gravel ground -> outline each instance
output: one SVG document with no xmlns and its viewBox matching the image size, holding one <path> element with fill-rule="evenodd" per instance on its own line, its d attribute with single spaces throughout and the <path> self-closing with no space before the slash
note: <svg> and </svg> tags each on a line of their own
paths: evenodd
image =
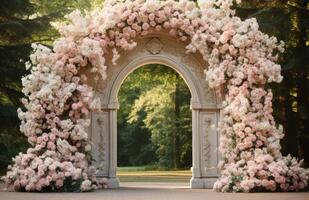
<svg viewBox="0 0 309 200">
<path fill-rule="evenodd" d="M 187 185 L 183 183 L 144 183 L 122 183 L 120 189 L 111 189 L 99 190 L 94 192 L 84 193 L 28 193 L 8 192 L 1 190 L 0 195 L 0 200 L 203 200 L 261 200 L 259 199 L 268 200 L 309 200 L 309 193 L 238 193 L 218 193 L 211 190 L 201 189 L 189 189 Z"/>
</svg>

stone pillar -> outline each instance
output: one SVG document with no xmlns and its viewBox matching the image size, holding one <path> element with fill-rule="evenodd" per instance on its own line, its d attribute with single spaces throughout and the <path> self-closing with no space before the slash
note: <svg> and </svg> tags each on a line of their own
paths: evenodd
<svg viewBox="0 0 309 200">
<path fill-rule="evenodd" d="M 109 112 L 105 110 L 103 110 L 99 112 L 93 112 L 91 115 L 91 125 L 89 128 L 89 134 L 91 142 L 92 148 L 92 158 L 94 159 L 94 163 L 93 164 L 98 168 L 97 177 L 100 177 L 99 178 L 108 176 L 109 164 Z"/>
<path fill-rule="evenodd" d="M 205 109 L 200 111 L 200 116 L 201 130 L 200 134 L 201 156 L 201 166 L 202 176 L 204 180 L 204 188 L 213 188 L 214 182 L 218 179 L 219 175 L 218 167 L 219 157 L 219 152 L 218 148 L 219 140 L 219 135 L 217 130 L 218 122 L 218 118 L 220 117 L 219 113 L 217 109 Z"/>
<path fill-rule="evenodd" d="M 192 112 L 192 165 L 191 169 L 192 173 L 192 177 L 190 181 L 190 187 L 193 188 L 204 188 L 204 183 L 202 179 L 201 180 L 200 155 L 200 149 L 199 134 L 200 130 L 199 117 L 199 110 L 194 108 L 193 107 L 191 104 Z"/>
<path fill-rule="evenodd" d="M 219 176 L 218 167 L 217 167 L 219 160 L 219 153 L 217 148 L 219 142 L 219 138 L 216 127 L 217 129 L 218 118 L 220 117 L 218 108 L 203 108 L 200 104 L 196 103 L 191 103 L 192 115 L 192 166 L 191 170 L 192 172 L 192 177 L 190 181 L 190 188 L 212 188 L 214 183 Z"/>
<path fill-rule="evenodd" d="M 117 170 L 117 110 L 119 107 L 118 102 L 116 102 L 114 103 L 109 105 L 108 107 L 109 111 L 110 133 L 110 142 L 109 140 L 110 146 L 109 152 L 110 158 L 109 156 L 109 161 L 108 180 L 108 188 L 118 188 L 119 186 L 119 179 L 118 179 L 116 174 Z"/>
</svg>

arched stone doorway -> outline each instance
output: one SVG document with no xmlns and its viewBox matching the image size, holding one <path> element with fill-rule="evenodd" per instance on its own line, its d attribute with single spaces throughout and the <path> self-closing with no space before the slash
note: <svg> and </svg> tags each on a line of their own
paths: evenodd
<svg viewBox="0 0 309 200">
<path fill-rule="evenodd" d="M 219 143 L 219 137 L 216 128 L 220 119 L 220 101 L 213 90 L 209 88 L 204 75 L 204 71 L 208 64 L 202 58 L 200 54 L 186 54 L 186 44 L 179 41 L 163 33 L 159 34 L 148 35 L 137 40 L 137 47 L 129 52 L 120 52 L 121 55 L 115 66 L 108 62 L 108 79 L 100 82 L 94 86 L 97 96 L 101 97 L 102 109 L 100 112 L 92 113 L 91 119 L 92 123 L 89 132 L 90 138 L 93 145 L 92 154 L 99 169 L 97 176 L 108 178 L 108 187 L 115 188 L 119 186 L 119 181 L 116 174 L 117 168 L 117 111 L 119 107 L 117 96 L 120 88 L 124 80 L 131 72 L 140 67 L 147 64 L 161 64 L 172 68 L 181 75 L 187 84 L 191 92 L 192 128 L 192 177 L 190 183 L 190 188 L 212 188 L 214 183 L 219 176 L 219 172 L 217 166 L 220 158 L 218 149 Z"/>
</svg>

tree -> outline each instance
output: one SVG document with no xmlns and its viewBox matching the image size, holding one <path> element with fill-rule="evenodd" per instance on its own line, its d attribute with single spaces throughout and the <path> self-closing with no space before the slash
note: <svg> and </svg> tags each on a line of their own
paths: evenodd
<svg viewBox="0 0 309 200">
<path fill-rule="evenodd" d="M 118 125 L 118 165 L 121 166 L 155 164 L 158 158 L 155 154 L 155 147 L 151 141 L 151 133 L 142 120 L 145 118 L 146 112 L 140 112 L 135 123 L 131 124 L 127 122 L 127 119 L 135 102 L 143 92 L 147 91 L 158 85 L 166 82 L 165 75 L 173 71 L 167 67 L 154 65 L 148 65 L 137 70 L 128 76 L 122 85 L 119 92 L 119 97 L 120 109 L 117 115 L 118 119 L 117 121 Z"/>
<path fill-rule="evenodd" d="M 31 51 L 30 48 L 29 42 L 34 34 L 40 32 L 43 28 L 40 20 L 32 19 L 25 17 L 35 13 L 34 5 L 28 1 L 7 0 L 2 2 L 0 8 L 0 70 L 1 74 L 6 74 L 2 78 L 0 85 L 0 115 L 1 119 L 0 134 L 0 144 L 1 148 L 0 159 L 0 165 L 1 169 L 4 169 L 10 161 L 11 157 L 26 148 L 25 138 L 20 136 L 19 129 L 18 131 L 19 122 L 16 111 L 17 107 L 21 106 L 19 100 L 22 96 L 21 89 L 21 85 L 20 81 L 22 76 L 27 73 L 21 60 L 26 60 Z"/>
<path fill-rule="evenodd" d="M 151 133 L 151 140 L 155 147 L 159 166 L 162 166 L 170 168 L 183 168 L 191 166 L 191 115 L 189 109 L 190 92 L 186 84 L 180 76 L 174 71 L 168 68 L 168 72 L 163 75 L 165 81 L 155 86 L 149 90 L 145 90 L 134 103 L 133 108 L 128 118 L 130 123 L 136 122 L 140 121 L 141 115 L 145 115 L 143 121 Z"/>
</svg>

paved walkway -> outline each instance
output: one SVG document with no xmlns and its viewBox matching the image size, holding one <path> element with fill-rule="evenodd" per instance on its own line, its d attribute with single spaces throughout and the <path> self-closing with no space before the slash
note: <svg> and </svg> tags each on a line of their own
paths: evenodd
<svg viewBox="0 0 309 200">
<path fill-rule="evenodd" d="M 179 183 L 122 183 L 120 189 L 109 189 L 86 193 L 21 193 L 0 191 L 0 200 L 261 200 L 259 199 L 268 200 L 309 200 L 309 193 L 218 193 L 211 190 L 193 189 L 189 189 L 185 184 Z"/>
</svg>

